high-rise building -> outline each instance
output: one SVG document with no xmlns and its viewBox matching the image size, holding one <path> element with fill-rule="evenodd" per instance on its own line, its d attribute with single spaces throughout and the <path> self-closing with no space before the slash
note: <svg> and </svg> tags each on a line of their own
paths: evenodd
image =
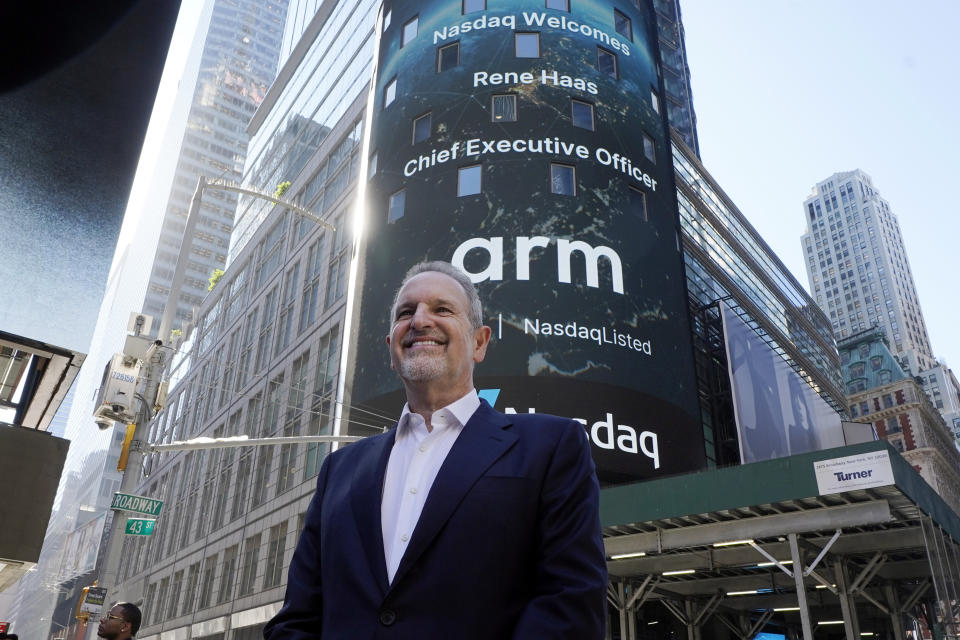
<svg viewBox="0 0 960 640">
<path fill-rule="evenodd" d="M 660 51 L 660 67 L 663 77 L 666 108 L 669 123 L 671 127 L 680 137 L 686 146 L 698 157 L 700 153 L 696 124 L 696 117 L 693 106 L 690 74 L 686 56 L 685 37 L 681 17 L 679 0 L 654 0 L 653 5 L 655 10 Z"/>
<path fill-rule="evenodd" d="M 925 371 L 920 372 L 919 379 L 929 399 L 940 413 L 955 439 L 960 443 L 960 384 L 953 372 L 944 362 L 940 361 L 937 365 Z"/>
<path fill-rule="evenodd" d="M 164 308 L 182 240 L 188 243 L 187 279 L 178 296 L 175 326 L 192 318 L 192 308 L 204 299 L 213 269 L 224 267 L 237 199 L 230 194 L 207 191 L 193 237 L 182 239 L 188 206 L 199 177 L 238 179 L 242 171 L 248 140 L 247 125 L 274 79 L 288 0 L 209 0 L 184 5 L 161 83 L 171 97 L 155 108 L 134 182 L 85 366 L 78 377 L 64 435 L 72 442 L 39 564 L 18 586 L 12 617 L 22 635 L 45 639 L 72 624 L 69 608 L 57 604 L 75 599 L 76 591 L 95 575 L 103 546 L 98 531 L 109 531 L 111 493 L 119 486 L 116 458 L 122 434 L 117 430 L 98 432 L 92 421 L 93 401 L 105 365 L 116 352 L 122 351 L 130 313 L 142 310 L 158 319 Z M 72 540 L 85 540 L 82 559 L 65 556 Z"/>
<path fill-rule="evenodd" d="M 934 357 L 897 218 L 875 188 L 869 175 L 858 169 L 853 171 L 838 173 L 818 183 L 804 203 L 807 232 L 801 237 L 811 295 L 830 318 L 835 338 L 839 341 L 874 327 L 880 328 L 890 344 L 890 349 L 905 370 L 922 381 L 923 388 L 956 439 L 960 442 L 960 385 L 948 366 Z M 847 382 L 846 393 L 858 392 L 859 381 Z"/>
<path fill-rule="evenodd" d="M 807 227 L 802 237 L 802 244 L 811 294 L 830 319 L 836 339 L 840 340 L 874 326 L 882 328 L 891 343 L 891 351 L 913 375 L 936 366 L 898 220 L 874 186 L 870 176 L 858 169 L 853 171 L 836 173 L 816 185 L 803 205 Z"/>
<path fill-rule="evenodd" d="M 171 186 L 142 311 L 159 319 L 167 302 L 182 242 L 189 242 L 190 257 L 185 278 L 177 294 L 176 324 L 192 320 L 192 309 L 201 303 L 207 292 L 212 271 L 225 267 L 237 201 L 236 194 L 209 189 L 204 195 L 199 210 L 199 217 L 192 237 L 184 238 L 187 215 L 199 176 L 236 181 L 241 179 L 248 140 L 246 125 L 261 103 L 276 73 L 286 11 L 286 0 L 225 2 L 221 0 L 214 3 L 210 26 L 203 48 L 199 71 L 173 182 Z"/>
</svg>

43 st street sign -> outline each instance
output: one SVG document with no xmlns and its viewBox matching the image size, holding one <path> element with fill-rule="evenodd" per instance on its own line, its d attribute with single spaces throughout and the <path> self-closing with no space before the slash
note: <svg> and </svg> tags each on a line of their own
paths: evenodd
<svg viewBox="0 0 960 640">
<path fill-rule="evenodd" d="M 152 535 L 155 527 L 156 520 L 144 518 L 128 518 L 128 519 L 125 525 L 125 534 L 130 535 L 134 535 L 147 536 Z"/>
</svg>

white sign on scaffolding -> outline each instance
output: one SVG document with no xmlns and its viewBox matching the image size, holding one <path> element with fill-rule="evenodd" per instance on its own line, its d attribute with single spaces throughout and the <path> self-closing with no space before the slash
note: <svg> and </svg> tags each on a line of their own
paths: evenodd
<svg viewBox="0 0 960 640">
<path fill-rule="evenodd" d="M 819 494 L 824 495 L 883 486 L 894 485 L 895 481 L 888 451 L 884 450 L 814 462 L 814 466 Z"/>
</svg>

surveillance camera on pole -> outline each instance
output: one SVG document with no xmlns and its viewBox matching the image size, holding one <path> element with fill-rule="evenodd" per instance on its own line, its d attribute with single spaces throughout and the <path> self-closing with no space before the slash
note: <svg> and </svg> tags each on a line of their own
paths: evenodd
<svg viewBox="0 0 960 640">
<path fill-rule="evenodd" d="M 135 395 L 137 383 L 140 373 L 141 364 L 138 358 L 123 354 L 116 354 L 106 366 L 95 404 L 94 418 L 99 428 L 104 430 L 112 426 L 112 420 L 127 423 L 135 421 L 136 415 Z"/>
<path fill-rule="evenodd" d="M 148 315 L 132 314 L 128 329 L 132 332 L 125 340 L 124 353 L 115 355 L 105 368 L 103 380 L 95 403 L 94 420 L 100 429 L 110 429 L 115 421 L 126 425 L 126 434 L 117 467 L 123 474 L 118 492 L 114 494 L 114 503 L 124 495 L 129 496 L 136 487 L 142 467 L 145 437 L 149 421 L 162 404 L 161 379 L 171 349 L 160 340 L 150 338 L 148 333 L 152 320 Z M 125 534 L 138 531 L 126 531 L 127 514 L 121 507 L 112 507 L 114 514 L 108 538 L 99 582 L 106 594 L 116 586 L 122 544 Z"/>
</svg>

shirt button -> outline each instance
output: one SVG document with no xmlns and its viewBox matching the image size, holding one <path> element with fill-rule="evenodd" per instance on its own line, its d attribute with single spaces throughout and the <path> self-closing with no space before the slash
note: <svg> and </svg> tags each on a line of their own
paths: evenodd
<svg viewBox="0 0 960 640">
<path fill-rule="evenodd" d="M 420 453 L 421 452 L 425 452 L 426 451 L 426 447 L 423 445 L 422 444 L 419 448 Z"/>
<path fill-rule="evenodd" d="M 410 493 L 412 494 L 416 494 L 417 493 L 417 489 L 418 488 L 414 487 L 410 489 Z"/>
<path fill-rule="evenodd" d="M 406 534 L 402 534 L 404 535 L 401 535 L 401 539 L 403 542 L 407 542 L 409 538 L 410 537 Z"/>
</svg>

